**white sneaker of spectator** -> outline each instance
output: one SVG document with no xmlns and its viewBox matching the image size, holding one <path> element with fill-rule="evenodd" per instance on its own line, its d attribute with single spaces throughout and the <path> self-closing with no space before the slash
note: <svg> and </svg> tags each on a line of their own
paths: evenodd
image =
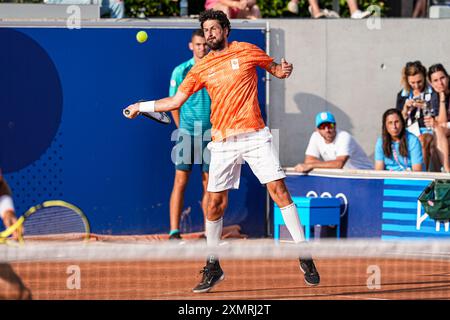
<svg viewBox="0 0 450 320">
<path fill-rule="evenodd" d="M 310 5 L 308 8 L 308 10 L 311 16 L 312 17 L 316 19 L 323 18 L 338 18 L 340 17 L 338 13 L 332 10 L 324 9 L 323 10 L 321 9 L 319 14 L 317 16 L 313 16 L 312 9 Z"/>
<path fill-rule="evenodd" d="M 364 19 L 369 17 L 375 12 L 371 11 L 366 11 L 362 12 L 361 10 L 356 10 L 351 16 L 352 19 Z"/>
<path fill-rule="evenodd" d="M 321 11 L 325 14 L 326 18 L 340 18 L 340 16 L 336 11 L 325 9 L 324 9 Z"/>
</svg>

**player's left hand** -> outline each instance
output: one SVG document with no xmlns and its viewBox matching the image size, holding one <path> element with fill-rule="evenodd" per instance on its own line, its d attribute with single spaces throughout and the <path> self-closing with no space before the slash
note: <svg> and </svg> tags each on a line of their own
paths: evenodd
<svg viewBox="0 0 450 320">
<path fill-rule="evenodd" d="M 283 58 L 281 60 L 281 69 L 283 74 L 285 78 L 289 77 L 293 70 L 293 64 L 289 63 Z"/>
</svg>

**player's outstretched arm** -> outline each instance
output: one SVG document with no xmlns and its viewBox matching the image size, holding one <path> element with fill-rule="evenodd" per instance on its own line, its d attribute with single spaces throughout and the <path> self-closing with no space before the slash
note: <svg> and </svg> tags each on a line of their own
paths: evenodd
<svg viewBox="0 0 450 320">
<path fill-rule="evenodd" d="M 282 79 L 286 78 L 290 76 L 293 70 L 293 64 L 289 63 L 283 58 L 281 60 L 281 64 L 278 64 L 274 62 L 267 68 L 267 71 L 276 77 Z"/>
<path fill-rule="evenodd" d="M 179 109 L 188 98 L 189 96 L 179 90 L 175 95 L 171 97 L 167 97 L 159 100 L 148 101 L 138 102 L 130 105 L 123 110 L 129 110 L 130 112 L 127 117 L 131 119 L 136 117 L 139 112 L 162 112 L 175 110 Z"/>
</svg>

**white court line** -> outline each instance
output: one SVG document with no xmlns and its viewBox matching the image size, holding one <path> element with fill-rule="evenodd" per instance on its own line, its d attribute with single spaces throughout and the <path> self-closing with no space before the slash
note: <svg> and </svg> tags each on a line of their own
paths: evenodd
<svg viewBox="0 0 450 320">
<path fill-rule="evenodd" d="M 225 299 L 242 300 L 253 300 L 257 299 L 266 300 L 312 300 L 309 298 L 317 298 L 314 300 L 330 300 L 328 299 L 321 299 L 321 297 L 330 297 L 334 294 L 313 294 L 311 295 L 304 296 L 301 298 L 290 297 L 276 298 L 272 298 L 268 299 L 257 297 L 249 297 L 245 298 L 241 295 L 226 295 Z M 353 300 L 390 300 L 392 299 L 360 296 L 354 295 L 338 295 L 338 297 L 333 297 L 335 298 L 331 300 L 341 300 L 340 297 L 349 298 Z M 172 292 L 165 292 L 157 296 L 165 296 L 169 297 L 173 295 L 177 295 L 175 299 L 192 299 L 195 297 L 191 295 L 187 296 L 181 296 L 187 292 L 182 291 L 174 291 Z M 204 300 L 204 294 L 198 294 L 198 299 Z M 214 294 L 218 294 L 219 292 L 210 291 L 207 295 Z M 214 296 L 214 299 L 210 299 L 213 300 L 219 299 L 222 297 Z M 194 296 L 197 297 L 197 295 Z"/>
<path fill-rule="evenodd" d="M 223 299 L 232 300 L 241 300 L 245 301 L 260 300 L 280 300 L 299 301 L 320 300 L 324 301 L 331 300 L 338 300 L 347 301 L 344 299 L 320 299 L 298 298 L 275 298 L 271 297 L 271 298 L 250 297 L 244 298 L 241 296 L 232 296 L 228 295 Z M 199 294 L 194 296 L 190 295 L 191 296 L 185 296 L 167 297 L 176 300 L 178 299 L 183 300 L 205 300 L 204 294 Z M 351 300 L 371 300 L 369 301 L 376 300 L 392 300 L 390 299 L 374 298 L 370 298 L 351 296 L 341 296 L 339 297 L 355 298 Z M 216 300 L 221 300 L 222 297 L 215 296 L 211 299 L 205 299 L 213 301 Z M 211 292 L 206 294 L 209 295 L 214 294 L 215 292 Z"/>
<path fill-rule="evenodd" d="M 295 297 L 289 298 L 276 298 L 272 300 L 312 300 L 309 298 L 317 298 L 313 300 L 345 300 L 339 297 L 350 298 L 353 300 L 390 300 L 392 299 L 382 298 L 368 297 L 355 295 L 351 295 L 329 294 L 312 294 L 310 295 L 303 295 L 302 298 L 293 298 Z M 322 299 L 320 298 L 325 298 L 323 297 L 328 297 L 328 299 Z"/>
<path fill-rule="evenodd" d="M 390 300 L 392 299 L 382 298 L 365 297 L 363 297 L 352 295 L 348 296 L 344 295 L 340 295 L 340 297 L 355 298 L 353 299 L 364 300 Z"/>
</svg>

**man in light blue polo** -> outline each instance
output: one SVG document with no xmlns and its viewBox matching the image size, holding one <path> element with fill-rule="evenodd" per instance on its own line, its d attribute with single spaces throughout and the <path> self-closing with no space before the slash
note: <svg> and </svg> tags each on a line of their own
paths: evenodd
<svg viewBox="0 0 450 320">
<path fill-rule="evenodd" d="M 178 128 L 178 141 L 173 151 L 172 158 L 174 160 L 176 169 L 173 188 L 170 199 L 170 228 L 169 239 L 181 239 L 180 226 L 180 221 L 184 200 L 184 194 L 192 168 L 193 164 L 201 164 L 202 170 L 202 176 L 203 194 L 201 204 L 204 217 L 206 213 L 208 198 L 207 188 L 209 167 L 209 152 L 206 147 L 211 138 L 210 108 L 211 102 L 210 98 L 205 88 L 191 96 L 183 105 L 180 110 L 171 111 L 174 121 Z M 194 64 L 208 54 L 205 37 L 204 37 L 203 30 L 199 29 L 193 32 L 189 46 L 193 53 L 193 58 L 181 64 L 174 69 L 171 79 L 169 95 L 172 96 L 176 94 L 178 87 Z"/>
<path fill-rule="evenodd" d="M 316 130 L 312 135 L 305 153 L 305 159 L 304 163 L 299 163 L 294 169 L 299 172 L 308 172 L 316 168 L 341 169 L 373 169 L 373 164 L 367 156 L 360 145 L 356 141 L 348 132 L 336 129 L 336 121 L 334 115 L 329 112 L 321 112 L 317 114 L 315 121 Z"/>
</svg>

